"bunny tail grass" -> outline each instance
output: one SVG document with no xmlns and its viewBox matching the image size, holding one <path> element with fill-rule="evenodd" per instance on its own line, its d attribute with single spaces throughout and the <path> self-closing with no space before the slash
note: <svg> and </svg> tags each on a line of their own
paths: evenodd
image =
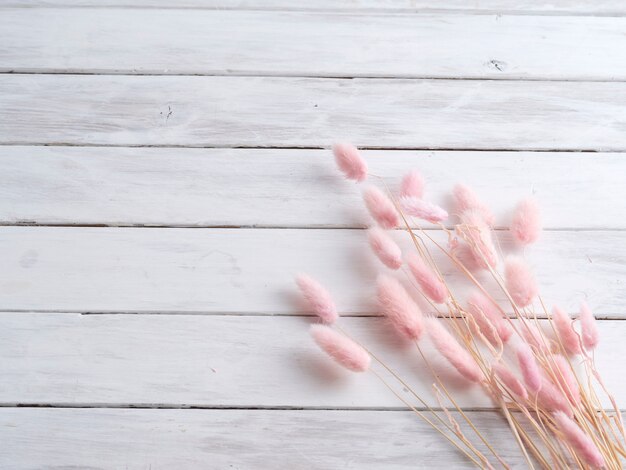
<svg viewBox="0 0 626 470">
<path fill-rule="evenodd" d="M 367 177 L 368 167 L 356 147 L 348 143 L 335 143 L 332 148 L 336 163 L 339 168 L 344 174 L 346 178 L 359 182 L 364 181 Z"/>
<path fill-rule="evenodd" d="M 558 306 L 554 306 L 552 312 L 553 323 L 561 343 L 566 352 L 572 355 L 579 354 L 581 351 L 579 336 L 574 329 L 572 324 L 572 320 L 568 314 Z"/>
<path fill-rule="evenodd" d="M 497 339 L 490 333 L 491 329 L 489 325 L 493 327 L 500 340 L 504 344 L 509 340 L 512 334 L 512 330 L 503 317 L 501 312 L 493 302 L 481 292 L 475 291 L 468 297 L 468 311 L 475 319 L 482 333 L 486 335 L 487 339 L 494 345 L 498 343 Z"/>
<path fill-rule="evenodd" d="M 392 229 L 397 227 L 400 223 L 400 219 L 395 207 L 389 198 L 380 190 L 373 186 L 368 186 L 363 193 L 363 198 L 366 206 L 369 212 L 376 222 L 384 229 Z"/>
<path fill-rule="evenodd" d="M 421 198 L 423 195 L 425 186 L 425 182 L 421 174 L 416 170 L 412 170 L 404 176 L 401 182 L 400 191 L 400 197 L 410 197 Z"/>
<path fill-rule="evenodd" d="M 572 419 L 562 412 L 555 412 L 553 416 L 559 429 L 563 433 L 565 441 L 570 444 L 580 458 L 587 464 L 594 468 L 601 468 L 605 466 L 605 460 L 597 447 L 589 436 L 585 434 L 581 428 Z"/>
<path fill-rule="evenodd" d="M 505 260 L 504 264 L 505 272 L 505 285 L 517 307 L 525 307 L 530 305 L 538 293 L 538 288 L 536 280 L 530 269 L 526 263 L 521 257 L 515 256 L 508 256 Z"/>
<path fill-rule="evenodd" d="M 471 382 L 479 382 L 483 377 L 482 371 L 468 351 L 461 346 L 458 342 L 439 320 L 431 317 L 426 319 L 426 323 L 428 334 L 436 348 L 454 367 L 459 373 Z"/>
<path fill-rule="evenodd" d="M 440 207 L 427 201 L 414 197 L 404 196 L 400 198 L 400 204 L 403 210 L 407 214 L 432 223 L 442 222 L 448 218 L 448 213 Z"/>
<path fill-rule="evenodd" d="M 373 227 L 368 230 L 368 240 L 372 250 L 381 262 L 391 269 L 396 270 L 402 266 L 402 253 L 400 248 L 390 236 L 382 229 L 377 227 Z"/>
<path fill-rule="evenodd" d="M 594 316 L 586 302 L 582 303 L 580 313 L 580 319 L 582 334 L 582 339 L 585 349 L 589 351 L 595 349 L 599 342 L 599 333 L 595 317 Z"/>
<path fill-rule="evenodd" d="M 483 220 L 488 226 L 493 227 L 495 221 L 495 217 L 489 208 L 481 202 L 473 190 L 467 186 L 459 183 L 453 189 L 453 196 L 455 204 L 455 209 L 458 214 L 471 210 L 477 211 L 481 216 Z"/>
<path fill-rule="evenodd" d="M 318 324 L 311 325 L 310 332 L 314 340 L 322 350 L 326 352 L 331 358 L 344 367 L 355 372 L 363 372 L 369 369 L 371 361 L 369 354 L 359 345 L 349 338 L 341 334 L 327 326 Z"/>
<path fill-rule="evenodd" d="M 516 241 L 523 245 L 533 244 L 539 237 L 542 229 L 539 205 L 536 200 L 531 197 L 520 202 L 515 209 L 511 226 L 511 231 Z"/>
<path fill-rule="evenodd" d="M 424 329 L 423 316 L 420 309 L 397 279 L 384 275 L 380 275 L 377 281 L 377 292 L 379 304 L 383 313 L 402 337 L 413 340 L 418 340 L 421 336 Z"/>
<path fill-rule="evenodd" d="M 410 270 L 413 276 L 426 296 L 436 303 L 444 303 L 449 295 L 448 290 L 443 281 L 438 278 L 432 270 L 428 267 L 420 256 L 414 253 L 410 253 L 407 257 L 407 262 Z"/>
<path fill-rule="evenodd" d="M 314 312 L 324 323 L 331 324 L 335 322 L 338 317 L 336 306 L 329 292 L 318 282 L 307 274 L 300 274 L 296 276 L 296 282 L 305 299 Z"/>
</svg>

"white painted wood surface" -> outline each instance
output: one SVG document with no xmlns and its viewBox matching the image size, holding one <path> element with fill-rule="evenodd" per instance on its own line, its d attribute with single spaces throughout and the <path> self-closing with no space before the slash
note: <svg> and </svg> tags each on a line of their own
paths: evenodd
<svg viewBox="0 0 626 470">
<path fill-rule="evenodd" d="M 326 10 L 344 10 L 350 12 L 362 10 L 387 11 L 431 11 L 507 13 L 516 13 L 525 14 L 529 12 L 551 14 L 576 14 L 618 16 L 626 12 L 626 5 L 620 0 L 599 0 L 591 2 L 576 0 L 447 0 L 435 2 L 428 0 L 317 0 L 313 2 L 293 2 L 289 0 L 179 0 L 174 7 L 179 8 L 236 9 L 305 11 Z M 25 7 L 48 6 L 61 7 L 66 6 L 99 7 L 148 7 L 173 8 L 173 3 L 168 0 L 1 0 L 0 6 L 13 7 Z"/>
<path fill-rule="evenodd" d="M 66 313 L 5 313 L 0 318 L 0 351 L 4 360 L 0 365 L 0 405 L 98 406 L 135 407 L 344 408 L 402 409 L 403 405 L 372 373 L 356 374 L 348 372 L 333 363 L 315 347 L 308 333 L 311 318 L 254 316 L 158 315 L 85 315 Z M 432 392 L 433 378 L 412 344 L 402 344 L 383 318 L 340 318 L 340 326 L 393 367 L 403 379 L 432 407 L 439 406 Z M 626 322 L 608 320 L 601 322 L 602 347 L 597 350 L 596 362 L 613 394 L 621 404 L 626 400 L 626 384 L 623 380 L 621 354 Z M 455 395 L 460 406 L 475 409 L 493 409 L 493 405 L 478 387 L 469 384 L 434 352 L 425 338 L 421 343 L 425 353 Z M 401 386 L 396 390 L 419 409 L 425 408 Z M 384 372 L 381 366 L 374 365 L 374 370 Z"/>
<path fill-rule="evenodd" d="M 0 255 L 4 268 L 0 273 L 0 291 L 3 310 L 101 312 L 166 312 L 288 314 L 306 311 L 301 304 L 294 302 L 295 291 L 293 276 L 302 271 L 312 274 L 332 287 L 340 310 L 345 313 L 371 313 L 376 311 L 374 285 L 381 266 L 368 249 L 365 233 L 360 230 L 131 228 L 2 227 L 0 231 Z M 626 256 L 626 231 L 554 231 L 544 233 L 541 244 L 527 253 L 529 261 L 536 271 L 547 303 L 555 302 L 576 312 L 580 301 L 586 299 L 599 316 L 626 318 L 626 292 L 623 287 L 623 267 Z M 436 249 L 433 253 L 461 299 L 468 293 L 469 284 Z M 397 238 L 405 249 L 410 250 L 409 236 L 399 233 Z M 500 239 L 502 247 L 508 252 L 510 236 L 505 232 Z M 439 231 L 432 234 L 442 244 L 447 240 Z M 503 296 L 494 290 L 495 298 L 504 300 Z"/>
<path fill-rule="evenodd" d="M 371 375 L 348 375 L 332 364 L 312 345 L 306 330 L 311 320 L 294 292 L 292 274 L 309 271 L 333 287 L 346 329 L 398 366 L 410 383 L 433 404 L 429 376 L 412 350 L 399 346 L 377 314 L 370 287 L 380 266 L 366 251 L 362 228 L 368 221 L 355 186 L 338 178 L 327 148 L 335 140 L 348 139 L 365 148 L 372 171 L 390 183 L 408 168 L 418 167 L 428 177 L 430 198 L 449 207 L 449 187 L 459 180 L 471 184 L 498 214 L 498 227 L 507 226 L 510 206 L 523 195 L 535 194 L 542 203 L 547 230 L 539 245 L 526 253 L 538 273 L 544 297 L 573 311 L 586 298 L 599 316 L 602 342 L 597 354 L 598 367 L 623 407 L 626 402 L 626 382 L 623 378 L 626 260 L 624 185 L 626 178 L 625 2 L 619 1 L 442 0 L 348 0 L 304 2 L 233 0 L 0 0 L 0 309 L 0 468 L 195 469 L 467 468 L 467 462 L 411 414 Z M 506 428 L 484 397 L 444 369 L 440 371 L 462 391 L 458 398 L 490 436 L 500 436 Z M 505 439 L 494 438 L 513 467 L 525 467 L 507 434 Z M 507 233 L 500 231 L 503 247 L 509 246 Z"/>
<path fill-rule="evenodd" d="M 1 71 L 149 73 L 179 74 L 317 76 L 340 77 L 436 77 L 622 80 L 626 78 L 626 17 L 614 17 L 464 15 L 360 14 L 268 11 L 193 10 L 75 9 L 52 10 L 44 9 L 2 9 L 0 67 Z M 570 53 L 573 42 L 576 46 L 576 54 Z M 50 22 L 50 14 L 55 14 L 55 22 Z"/>
<path fill-rule="evenodd" d="M 238 147 L 324 147 L 339 139 L 349 139 L 359 146 L 380 148 L 593 150 L 626 151 L 626 82 L 563 82 L 359 79 L 347 80 L 300 78 L 248 77 L 61 75 L 0 75 L 0 144 L 63 144 Z"/>
<path fill-rule="evenodd" d="M 304 468 L 319 470 L 346 468 L 373 470 L 385 469 L 398 470 L 409 468 L 438 468 L 442 462 L 459 469 L 472 468 L 460 454 L 441 440 L 410 412 L 323 410 L 162 410 L 95 409 L 0 409 L 0 429 L 5 430 L 0 465 L 16 470 L 40 469 L 42 461 L 50 468 L 78 468 L 82 469 L 137 468 L 159 470 L 204 468 L 254 470 L 265 468 L 288 470 Z M 502 425 L 501 418 L 493 412 L 469 412 L 471 419 L 486 431 L 486 436 L 497 443 L 496 447 L 514 468 L 525 468 L 512 440 L 498 439 L 497 430 Z M 319 436 L 313 446 L 310 439 L 311 435 Z M 73 450 L 70 455 L 62 450 L 69 447 Z M 375 433 L 371 423 L 376 423 Z"/>
<path fill-rule="evenodd" d="M 0 154 L 0 223 L 181 226 L 203 227 L 238 226 L 287 227 L 363 227 L 371 222 L 361 201 L 361 188 L 339 178 L 330 150 L 268 149 L 233 149 L 54 147 L 13 146 L 4 148 Z M 363 152 L 372 173 L 381 176 L 391 188 L 397 187 L 401 174 L 418 167 L 428 180 L 428 198 L 449 209 L 452 186 L 460 181 L 470 185 L 495 210 L 499 227 L 508 227 L 512 209 L 517 201 L 532 194 L 541 204 L 546 229 L 626 229 L 626 205 L 614 195 L 622 191 L 624 183 L 624 153 L 463 152 L 379 150 Z"/>
</svg>

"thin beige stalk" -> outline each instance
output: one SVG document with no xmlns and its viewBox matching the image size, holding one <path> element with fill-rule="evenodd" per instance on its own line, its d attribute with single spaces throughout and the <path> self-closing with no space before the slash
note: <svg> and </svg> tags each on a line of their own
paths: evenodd
<svg viewBox="0 0 626 470">
<path fill-rule="evenodd" d="M 369 370 L 402 402 L 412 411 L 429 424 L 434 429 L 437 431 L 474 463 L 477 467 L 482 468 L 482 465 L 457 443 L 440 429 L 421 412 L 407 401 L 379 374 L 374 369 Z"/>
<path fill-rule="evenodd" d="M 433 375 L 439 385 L 444 392 L 446 396 L 479 438 L 487 447 L 494 456 L 505 468 L 509 468 L 505 461 L 501 458 L 495 450 L 486 439 L 456 402 L 436 373 L 424 354 L 418 342 L 414 342 L 420 355 Z"/>
<path fill-rule="evenodd" d="M 403 380 L 400 376 L 375 354 L 357 341 L 338 325 L 334 326 L 345 335 L 350 338 L 366 350 L 370 356 L 386 370 L 407 390 L 435 417 L 440 423 L 450 431 L 454 433 L 454 430 L 442 419 L 438 413 L 419 396 L 407 382 Z M 478 451 L 469 441 L 468 446 L 471 451 L 475 453 L 478 458 L 481 458 L 482 453 Z"/>
</svg>

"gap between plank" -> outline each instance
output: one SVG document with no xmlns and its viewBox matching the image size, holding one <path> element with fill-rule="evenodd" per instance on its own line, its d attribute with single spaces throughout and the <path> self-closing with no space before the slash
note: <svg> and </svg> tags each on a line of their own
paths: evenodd
<svg viewBox="0 0 626 470">
<path fill-rule="evenodd" d="M 330 145 L 320 145 L 316 146 L 308 145 L 291 145 L 287 146 L 273 145 L 234 145 L 187 144 L 121 144 L 74 143 L 70 142 L 34 142 L 9 141 L 0 143 L 0 147 L 6 146 L 59 147 L 104 148 L 160 148 L 173 149 L 188 148 L 211 149 L 239 149 L 286 150 L 330 150 Z M 382 146 L 358 146 L 359 150 L 366 151 L 370 150 L 391 151 L 431 151 L 454 152 L 486 152 L 535 153 L 594 153 L 615 154 L 624 153 L 626 149 L 606 149 L 580 148 L 576 149 L 528 148 L 480 148 L 462 147 L 458 148 L 448 147 L 418 147 L 406 146 L 402 147 Z"/>
<path fill-rule="evenodd" d="M 231 77 L 270 78 L 294 78 L 317 79 L 348 80 L 434 80 L 485 81 L 547 82 L 577 82 L 600 83 L 617 83 L 626 82 L 626 79 L 558 78 L 543 77 L 539 75 L 532 77 L 504 77 L 448 76 L 437 76 L 406 74 L 387 75 L 383 74 L 368 75 L 364 74 L 347 75 L 337 74 L 309 74 L 282 72 L 252 71 L 220 72 L 203 72 L 183 71 L 169 72 L 158 70 L 133 71 L 123 70 L 119 71 L 104 69 L 85 70 L 81 69 L 59 69 L 49 68 L 33 69 L 26 68 L 22 69 L 0 68 L 0 74 L 5 75 L 69 75 L 92 76 L 173 76 Z"/>
<path fill-rule="evenodd" d="M 158 403 L 61 403 L 56 402 L 46 403 L 32 403 L 6 402 L 0 404 L 0 408 L 46 408 L 69 409 L 88 409 L 92 408 L 107 409 L 186 409 L 209 410 L 247 410 L 270 411 L 282 411 L 286 410 L 295 411 L 381 411 L 385 412 L 392 411 L 412 411 L 408 408 L 399 406 L 395 407 L 348 407 L 300 406 L 259 406 L 237 405 L 213 405 Z M 478 407 L 464 407 L 462 411 L 475 412 L 499 412 L 500 408 Z M 415 409 L 428 412 L 429 408 L 416 406 Z M 433 411 L 443 412 L 442 407 L 431 407 Z M 621 413 L 626 410 L 620 409 Z M 607 409 L 609 412 L 613 409 Z"/>
<path fill-rule="evenodd" d="M 251 229 L 260 230 L 354 230 L 365 231 L 371 227 L 367 225 L 292 225 L 288 226 L 267 224 L 233 225 L 223 225 L 217 224 L 213 225 L 171 224 L 166 225 L 156 224 L 106 223 L 83 223 L 79 222 L 71 223 L 43 223 L 27 220 L 12 222 L 0 222 L 0 227 L 26 227 L 59 228 L 118 228 L 141 229 L 190 229 L 247 230 Z M 554 227 L 541 229 L 545 232 L 624 232 L 626 228 L 618 227 L 596 227 L 592 228 L 580 227 Z M 497 226 L 492 229 L 497 232 L 509 232 L 509 227 L 503 226 Z M 437 227 L 422 227 L 422 231 L 443 231 Z M 454 226 L 444 226 L 448 230 L 452 230 Z M 404 231 L 399 228 L 398 232 Z"/>
<path fill-rule="evenodd" d="M 259 311 L 255 312 L 223 312 L 159 310 L 155 311 L 147 310 L 143 311 L 137 310 L 130 310 L 116 311 L 85 309 L 86 310 L 74 309 L 13 309 L 0 309 L 0 315 L 5 314 L 30 314 L 34 315 L 41 314 L 59 314 L 89 316 L 138 315 L 206 316 L 207 317 L 239 317 L 292 318 L 309 318 L 316 319 L 316 315 L 308 312 L 276 313 Z M 341 314 L 340 318 L 385 318 L 379 312 L 351 312 Z M 626 317 L 616 314 L 606 313 L 602 315 L 598 314 L 594 315 L 597 321 L 625 321 Z M 539 312 L 536 317 L 541 320 L 548 318 Z M 453 318 L 461 318 L 457 316 Z"/>
</svg>

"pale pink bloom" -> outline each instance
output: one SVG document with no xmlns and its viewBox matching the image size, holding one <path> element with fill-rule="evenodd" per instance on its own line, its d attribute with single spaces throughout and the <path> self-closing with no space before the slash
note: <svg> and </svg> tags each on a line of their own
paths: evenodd
<svg viewBox="0 0 626 470">
<path fill-rule="evenodd" d="M 370 186 L 363 191 L 363 198 L 367 208 L 371 215 L 382 228 L 389 229 L 396 228 L 400 223 L 399 216 L 394 205 L 388 197 L 379 189 L 373 186 Z"/>
<path fill-rule="evenodd" d="M 503 364 L 498 362 L 493 365 L 494 371 L 496 375 L 508 389 L 516 395 L 524 399 L 528 399 L 528 394 L 526 389 L 522 383 L 517 379 L 510 369 Z"/>
<path fill-rule="evenodd" d="M 470 381 L 474 382 L 478 382 L 482 379 L 483 375 L 481 370 L 474 359 L 467 350 L 463 348 L 447 329 L 435 318 L 427 318 L 427 330 L 432 341 L 437 350 L 449 361 L 460 374 Z"/>
<path fill-rule="evenodd" d="M 517 350 L 517 357 L 521 372 L 528 390 L 532 393 L 536 393 L 542 388 L 542 377 L 537 363 L 530 347 L 526 343 L 521 343 Z"/>
<path fill-rule="evenodd" d="M 453 190 L 453 195 L 455 202 L 456 211 L 460 214 L 469 210 L 474 210 L 481 214 L 482 219 L 488 226 L 492 227 L 495 222 L 495 217 L 489 208 L 481 202 L 473 190 L 464 184 L 456 184 Z"/>
<path fill-rule="evenodd" d="M 457 246 L 452 249 L 453 254 L 462 265 L 467 269 L 471 271 L 482 269 L 475 257 L 474 253 L 470 247 L 465 243 L 457 243 Z"/>
<path fill-rule="evenodd" d="M 579 336 L 574 329 L 572 324 L 572 320 L 568 314 L 558 306 L 554 306 L 552 312 L 552 320 L 561 343 L 566 352 L 572 355 L 581 353 L 581 348 Z"/>
<path fill-rule="evenodd" d="M 539 406 L 551 412 L 560 411 L 571 417 L 574 416 L 572 408 L 563 392 L 549 380 L 544 376 L 542 380 L 541 388 L 537 394 L 536 399 Z M 532 396 L 530 399 L 535 400 Z"/>
<path fill-rule="evenodd" d="M 330 294 L 321 284 L 311 277 L 305 274 L 299 274 L 296 278 L 296 282 L 305 299 L 318 317 L 325 323 L 331 324 L 336 321 L 338 314 L 335 304 Z"/>
<path fill-rule="evenodd" d="M 365 180 L 367 177 L 368 168 L 366 162 L 364 161 L 356 147 L 348 143 L 335 143 L 332 148 L 336 163 L 347 179 L 351 179 L 359 182 Z"/>
<path fill-rule="evenodd" d="M 497 257 L 490 230 L 487 224 L 485 223 L 481 214 L 475 210 L 470 210 L 461 214 L 461 224 L 456 226 L 457 233 L 467 242 L 472 252 L 477 265 L 482 268 L 495 267 L 497 264 Z"/>
<path fill-rule="evenodd" d="M 527 198 L 519 203 L 515 209 L 511 226 L 511 231 L 514 237 L 520 244 L 525 245 L 533 243 L 538 239 L 541 232 L 541 222 L 539 205 L 535 199 L 531 198 Z"/>
<path fill-rule="evenodd" d="M 575 451 L 578 456 L 588 465 L 594 468 L 601 468 L 605 466 L 605 459 L 593 441 L 572 419 L 562 412 L 555 412 L 553 415 L 557 426 L 563 434 L 566 441 Z"/>
<path fill-rule="evenodd" d="M 368 240 L 371 248 L 381 262 L 391 269 L 396 270 L 400 268 L 402 264 L 402 253 L 400 248 L 390 236 L 383 230 L 377 227 L 373 227 L 368 230 Z"/>
<path fill-rule="evenodd" d="M 310 329 L 311 335 L 320 348 L 323 350 L 337 362 L 349 370 L 356 372 L 364 372 L 369 368 L 371 359 L 366 350 L 349 338 L 341 334 L 327 326 L 318 324 L 313 324 Z"/>
<path fill-rule="evenodd" d="M 517 256 L 508 256 L 505 260 L 505 284 L 507 289 L 513 300 L 518 307 L 525 307 L 530 305 L 538 293 L 538 288 L 536 280 L 530 269 L 524 260 Z"/>
<path fill-rule="evenodd" d="M 440 207 L 427 201 L 414 197 L 404 196 L 400 198 L 400 204 L 404 212 L 409 215 L 425 220 L 432 223 L 437 223 L 446 220 L 448 217 L 448 213 Z"/>
<path fill-rule="evenodd" d="M 400 197 L 411 197 L 420 198 L 423 196 L 425 184 L 424 180 L 421 174 L 418 171 L 414 170 L 408 173 L 403 177 L 400 188 Z"/>
<path fill-rule="evenodd" d="M 490 342 L 495 345 L 499 343 L 498 339 L 494 335 L 494 331 L 496 333 L 503 344 L 509 340 L 512 334 L 511 329 L 502 315 L 502 313 L 492 301 L 480 292 L 476 291 L 471 294 L 468 300 L 468 312 L 473 316 L 481 331 Z"/>
<path fill-rule="evenodd" d="M 410 253 L 407 257 L 408 265 L 413 276 L 426 296 L 436 303 L 444 303 L 449 295 L 448 290 L 444 282 L 428 267 L 420 256 L 414 253 Z"/>
<path fill-rule="evenodd" d="M 419 339 L 424 329 L 422 313 L 420 309 L 397 279 L 389 276 L 381 275 L 377 281 L 377 290 L 378 300 L 383 313 L 389 320 L 396 330 L 404 337 L 411 340 L 415 340 Z"/>
<path fill-rule="evenodd" d="M 549 343 L 547 338 L 546 338 L 535 324 L 528 322 L 520 326 L 521 333 L 523 338 L 529 345 L 534 347 L 536 351 L 547 352 L 549 349 Z"/>
<path fill-rule="evenodd" d="M 550 368 L 556 385 L 558 385 L 568 398 L 572 404 L 576 404 L 580 402 L 581 398 L 579 385 L 568 360 L 564 356 L 557 354 L 551 355 L 552 362 L 549 362 Z"/>
<path fill-rule="evenodd" d="M 586 302 L 581 305 L 580 318 L 581 327 L 583 346 L 588 350 L 593 350 L 599 344 L 599 332 L 597 327 L 596 320 L 594 316 Z"/>
</svg>

